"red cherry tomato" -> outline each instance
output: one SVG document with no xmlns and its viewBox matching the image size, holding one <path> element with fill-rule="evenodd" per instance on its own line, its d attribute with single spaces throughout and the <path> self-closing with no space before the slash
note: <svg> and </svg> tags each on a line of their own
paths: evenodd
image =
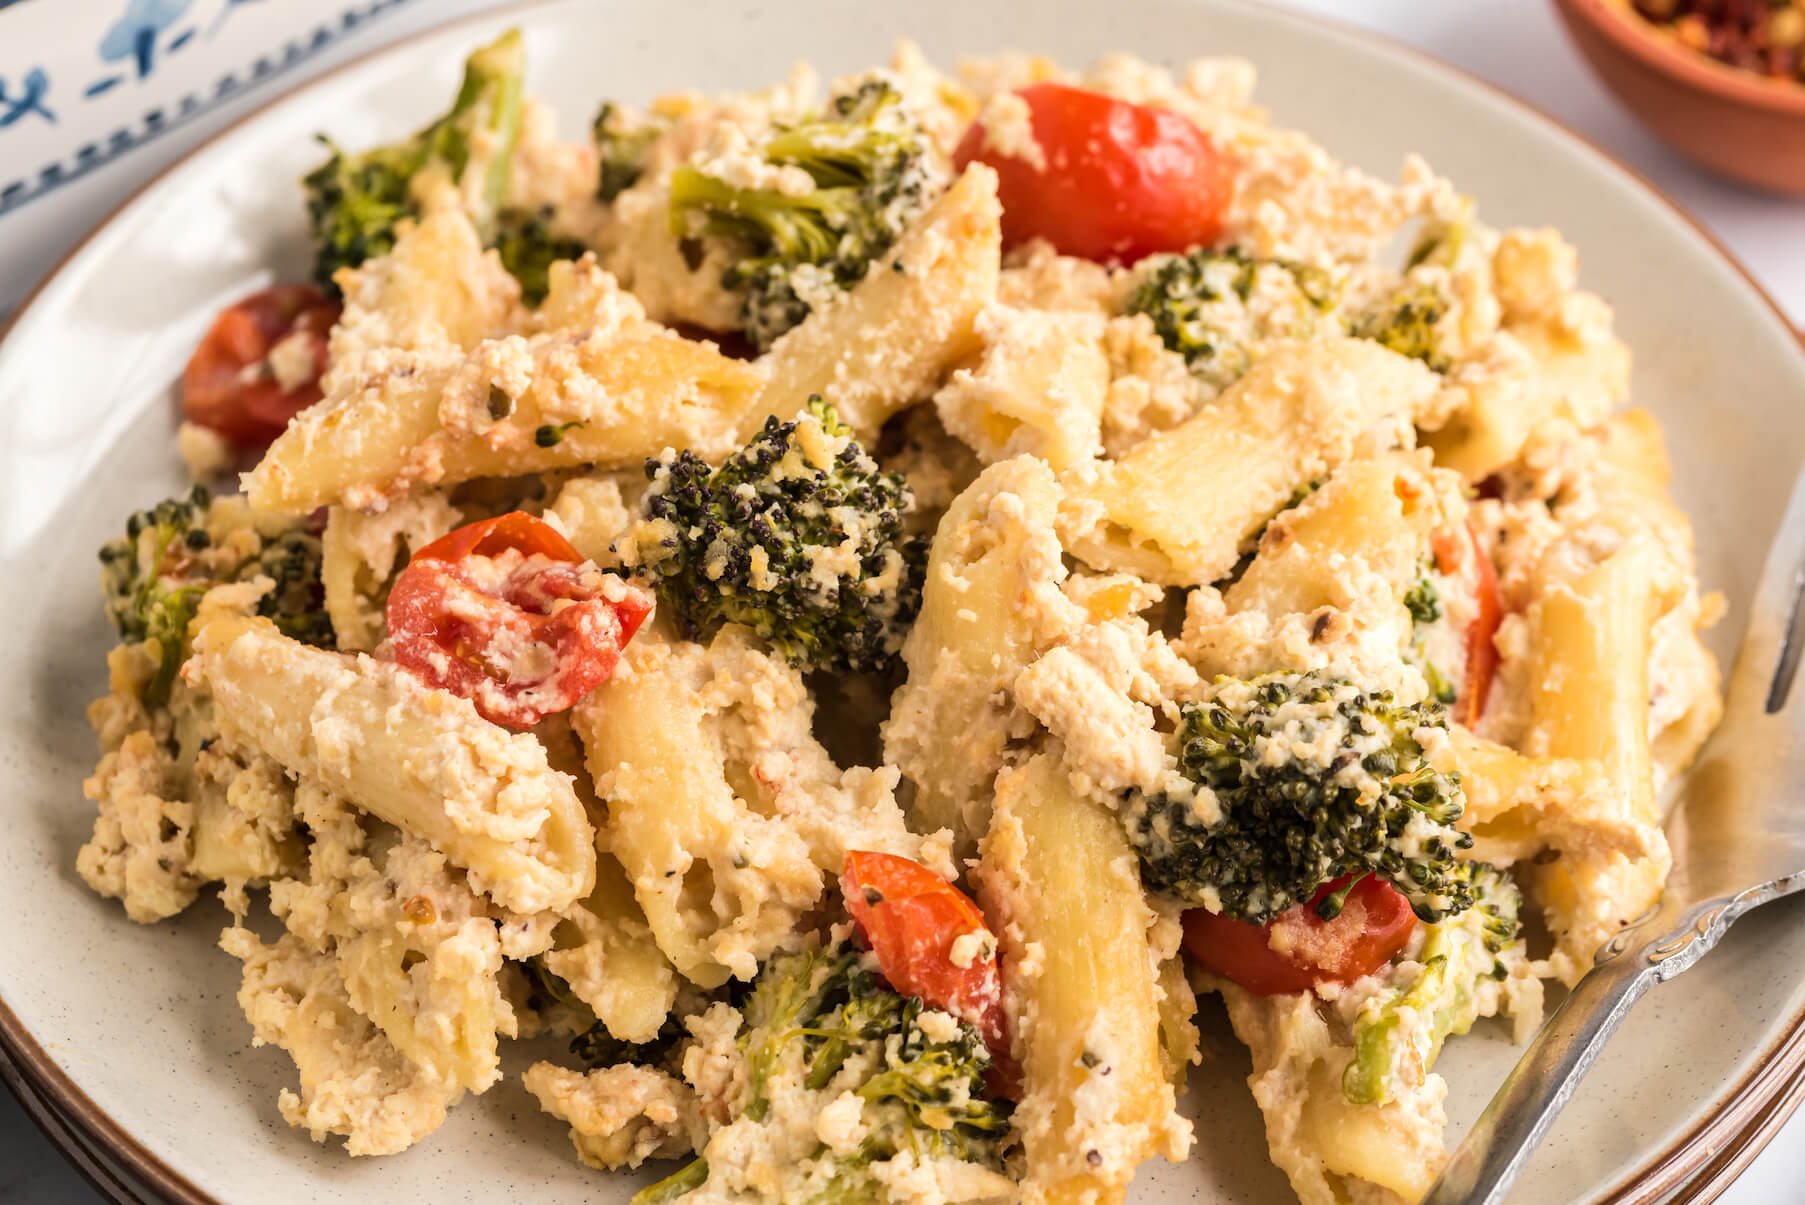
<svg viewBox="0 0 1805 1205">
<path fill-rule="evenodd" d="M 292 416 L 321 399 L 319 380 L 328 364 L 327 337 L 342 308 L 312 284 L 277 285 L 246 297 L 222 311 L 193 353 L 182 375 L 183 416 L 243 448 L 262 448 L 280 434 Z M 299 368 L 286 382 L 278 378 L 270 352 L 292 337 L 300 343 L 281 355 L 293 355 Z"/>
<path fill-rule="evenodd" d="M 1407 900 L 1386 882 L 1369 873 L 1353 886 L 1337 918 L 1325 921 L 1316 914 L 1316 904 L 1349 882 L 1347 875 L 1323 885 L 1307 904 L 1295 906 L 1263 926 L 1202 909 L 1187 911 L 1183 917 L 1185 951 L 1198 965 L 1262 996 L 1303 991 L 1320 982 L 1351 982 L 1382 967 L 1402 949 L 1419 923 Z M 1285 954 L 1271 947 L 1274 927 L 1285 927 L 1292 943 Z"/>
<path fill-rule="evenodd" d="M 471 555 L 493 558 L 509 549 L 529 555 L 538 553 L 556 561 L 578 563 L 585 559 L 562 534 L 545 522 L 523 512 L 514 511 L 493 518 L 467 524 L 432 542 L 415 554 L 413 560 L 459 561 Z"/>
<path fill-rule="evenodd" d="M 1455 718 L 1468 728 L 1476 726 L 1482 717 L 1499 659 L 1494 637 L 1502 621 L 1502 597 L 1494 568 L 1480 540 L 1477 530 L 1469 519 L 1466 524 L 1466 537 L 1475 565 L 1475 612 L 1465 635 L 1466 675 Z M 1445 574 L 1454 572 L 1460 561 L 1460 537 L 1453 532 L 1433 538 L 1432 545 L 1438 569 Z"/>
<path fill-rule="evenodd" d="M 1000 970 L 993 937 L 981 910 L 968 896 L 927 868 L 907 858 L 880 852 L 849 851 L 845 856 L 840 884 L 849 912 L 876 955 L 882 973 L 896 991 L 952 1013 L 977 1027 L 998 1068 L 1009 1064 L 1009 1051 L 1002 1002 Z M 979 947 L 955 959 L 954 943 L 967 934 L 978 934 Z"/>
<path fill-rule="evenodd" d="M 1106 263 L 1132 263 L 1154 252 L 1179 252 L 1217 239 L 1233 187 L 1233 165 L 1195 125 L 1176 112 L 1120 100 L 1065 84 L 1041 83 L 1020 89 L 1044 163 L 1006 155 L 988 143 L 982 123 L 975 123 L 964 134 L 953 157 L 959 170 L 976 160 L 998 171 L 1004 242 L 1012 246 L 1040 236 L 1062 253 Z"/>
<path fill-rule="evenodd" d="M 653 608 L 650 593 L 585 561 L 557 531 L 531 516 L 516 512 L 462 527 L 419 551 L 398 577 L 387 601 L 387 623 L 396 662 L 430 684 L 470 699 L 486 719 L 511 728 L 530 728 L 547 714 L 568 709 L 611 675 L 623 648 Z"/>
</svg>

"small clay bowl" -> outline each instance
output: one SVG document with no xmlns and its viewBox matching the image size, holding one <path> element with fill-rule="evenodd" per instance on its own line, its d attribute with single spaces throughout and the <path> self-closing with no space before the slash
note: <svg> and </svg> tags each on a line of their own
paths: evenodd
<svg viewBox="0 0 1805 1205">
<path fill-rule="evenodd" d="M 1794 196 L 1805 196 L 1805 84 L 1762 77 L 1727 65 L 1688 48 L 1632 11 L 1625 0 L 1555 0 L 1556 7 L 1577 47 L 1600 78 L 1643 123 L 1671 146 L 1709 169 L 1746 184 Z"/>
</svg>

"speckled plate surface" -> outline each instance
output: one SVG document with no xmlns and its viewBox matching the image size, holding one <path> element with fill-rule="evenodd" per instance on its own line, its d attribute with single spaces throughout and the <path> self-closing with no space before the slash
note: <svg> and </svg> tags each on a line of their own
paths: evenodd
<svg viewBox="0 0 1805 1205">
<path fill-rule="evenodd" d="M 306 259 L 297 178 L 316 156 L 316 129 L 356 146 L 413 129 L 450 95 L 463 53 L 513 20 L 528 29 L 533 89 L 560 108 L 567 132 L 581 130 L 602 95 L 640 100 L 665 89 L 754 87 L 806 56 L 830 75 L 884 59 L 895 36 L 913 36 L 936 59 L 1013 47 L 1080 61 L 1119 47 L 1168 64 L 1201 54 L 1239 53 L 1261 67 L 1260 100 L 1344 158 L 1388 176 L 1415 149 L 1474 196 L 1492 224 L 1555 224 L 1581 249 L 1584 282 L 1613 301 L 1636 360 L 1635 397 L 1668 425 L 1680 498 L 1696 519 L 1702 578 L 1731 601 L 1714 643 L 1726 658 L 1805 443 L 1805 357 L 1771 304 L 1699 231 L 1624 171 L 1516 103 L 1407 51 L 1271 9 L 1217 0 L 924 1 L 888 9 L 822 0 L 767 4 L 564 1 L 452 26 L 324 78 L 227 133 L 144 192 L 82 246 L 23 311 L 0 348 L 0 615 L 0 834 L 0 1042 L 59 1117 L 149 1192 L 180 1200 L 624 1201 L 633 1181 L 600 1178 L 576 1165 L 560 1127 L 540 1117 L 515 1077 L 456 1110 L 445 1128 L 402 1157 L 352 1161 L 281 1124 L 273 1100 L 294 1072 L 279 1051 L 249 1049 L 232 961 L 212 946 L 226 914 L 206 901 L 173 923 L 141 928 L 83 888 L 72 866 L 93 814 L 79 787 L 94 758 L 82 707 L 103 688 L 109 632 L 99 610 L 94 550 L 128 512 L 179 487 L 171 384 L 211 314 L 224 302 L 271 279 L 299 277 Z M 1720 1187 L 1805 1089 L 1805 900 L 1754 914 L 1698 969 L 1644 1001 L 1538 1154 L 1514 1198 L 1523 1202 L 1695 1200 Z M 1205 1008 L 1207 1058 L 1190 1104 L 1203 1139 L 1188 1165 L 1149 1167 L 1132 1196 L 1139 1203 L 1286 1201 L 1243 1081 L 1247 1066 L 1214 1005 Z M 1444 1054 L 1453 1137 L 1473 1118 L 1515 1056 L 1502 1031 L 1484 1026 Z"/>
</svg>

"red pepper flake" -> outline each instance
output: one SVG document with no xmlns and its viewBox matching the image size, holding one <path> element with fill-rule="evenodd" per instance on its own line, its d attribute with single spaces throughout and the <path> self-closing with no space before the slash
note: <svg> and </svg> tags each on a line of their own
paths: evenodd
<svg viewBox="0 0 1805 1205">
<path fill-rule="evenodd" d="M 1632 0 L 1632 8 L 1644 19 L 1669 31 L 1679 44 L 1738 69 L 1776 79 L 1787 79 L 1805 83 L 1805 0 Z"/>
</svg>

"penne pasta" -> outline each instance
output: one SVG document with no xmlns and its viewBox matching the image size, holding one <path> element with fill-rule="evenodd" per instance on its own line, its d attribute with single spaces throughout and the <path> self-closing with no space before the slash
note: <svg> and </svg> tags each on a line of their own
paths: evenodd
<svg viewBox="0 0 1805 1205">
<path fill-rule="evenodd" d="M 1117 461 L 1100 463 L 1093 475 L 1070 483 L 1060 525 L 1068 548 L 1096 568 L 1125 570 L 1164 585 L 1206 584 L 1228 575 L 1245 545 L 1297 490 L 1364 450 L 1370 455 L 1408 441 L 1411 417 L 1432 399 L 1437 378 L 1423 366 L 1362 339 L 1296 345 L 1273 353 L 1223 394 L 1219 401 L 1176 427 L 1149 437 Z M 1232 491 L 1217 488 L 1224 479 L 1237 483 Z"/>
<path fill-rule="evenodd" d="M 914 789 L 912 808 L 920 828 L 953 830 L 961 851 L 969 851 L 986 829 L 992 779 L 1003 764 L 1006 746 L 1024 722 L 1002 695 L 1015 676 L 1082 614 L 1058 593 L 1065 572 L 1054 524 L 1060 493 L 1051 471 L 1035 458 L 1019 457 L 990 467 L 953 502 L 941 521 L 928 563 L 921 612 L 902 649 L 910 676 L 896 694 L 884 732 L 884 759 L 898 767 Z"/>
<path fill-rule="evenodd" d="M 645 321 L 635 302 L 620 296 L 610 311 L 589 328 L 490 340 L 460 355 L 405 354 L 350 383 L 296 418 L 244 480 L 250 504 L 259 511 L 299 514 L 330 504 L 375 509 L 412 489 L 585 465 L 636 466 L 667 447 L 692 447 L 716 456 L 738 445 L 732 434 L 747 425 L 763 378 L 758 370 L 722 355 L 712 344 L 693 341 Z"/>
<path fill-rule="evenodd" d="M 1600 765 L 1618 816 L 1648 833 L 1649 853 L 1633 859 L 1615 851 L 1585 851 L 1538 868 L 1530 878 L 1555 932 L 1562 978 L 1572 984 L 1588 968 L 1599 944 L 1656 902 L 1672 860 L 1659 828 L 1649 733 L 1649 658 L 1651 630 L 1666 590 L 1660 578 L 1659 553 L 1647 539 L 1634 539 L 1566 585 L 1556 585 L 1531 608 L 1529 622 L 1535 666 L 1530 675 L 1530 726 L 1523 748 L 1534 756 L 1590 758 Z"/>
<path fill-rule="evenodd" d="M 984 907 L 998 928 L 1005 978 L 1005 1000 L 1023 1073 L 1023 1094 L 1015 1116 L 1024 1146 L 1023 1202 L 1120 1202 L 1137 1165 L 1157 1154 L 1181 1159 L 1191 1141 L 1190 1124 L 1178 1116 L 1162 1033 L 1158 958 L 1149 941 L 1154 917 L 1144 897 L 1132 848 L 1108 809 L 1073 794 L 1056 755 L 1043 754 L 999 777 L 990 829 L 982 842 L 977 878 Z"/>
<path fill-rule="evenodd" d="M 425 839 L 470 873 L 473 884 L 505 907 L 526 911 L 563 908 L 588 893 L 595 881 L 594 834 L 568 779 L 551 770 L 537 742 L 482 721 L 467 700 L 428 688 L 391 664 L 323 652 L 283 637 L 266 621 L 225 617 L 204 625 L 196 639 L 195 675 L 213 695 L 222 728 L 230 737 L 278 762 L 289 772 L 315 781 L 389 823 Z"/>
<path fill-rule="evenodd" d="M 653 1040 L 676 1002 L 679 984 L 675 970 L 660 949 L 621 863 L 604 847 L 598 848 L 596 885 L 588 897 L 570 909 L 555 931 L 556 946 L 542 956 L 545 966 L 569 985 L 572 992 L 590 1007 L 609 1033 L 624 1042 L 648 1042 Z"/>
<path fill-rule="evenodd" d="M 574 722 L 607 812 L 607 843 L 624 869 L 659 947 L 683 976 L 704 987 L 717 987 L 731 977 L 752 978 L 759 961 L 785 942 L 799 915 L 817 902 L 824 884 L 803 840 L 778 822 L 756 814 L 734 791 L 727 777 L 725 750 L 701 697 L 709 669 L 701 648 L 691 644 L 642 638 L 631 646 L 614 676 L 575 711 Z"/>
</svg>

